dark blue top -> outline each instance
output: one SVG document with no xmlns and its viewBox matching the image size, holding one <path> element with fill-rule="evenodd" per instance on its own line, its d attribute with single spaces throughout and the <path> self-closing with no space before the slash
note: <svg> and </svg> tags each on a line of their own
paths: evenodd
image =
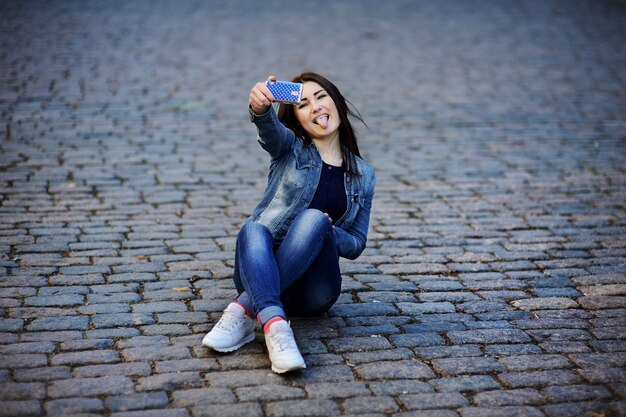
<svg viewBox="0 0 626 417">
<path fill-rule="evenodd" d="M 311 202 L 309 208 L 317 209 L 329 215 L 331 217 L 333 224 L 343 216 L 347 207 L 347 202 L 344 181 L 345 168 L 329 165 L 322 161 L 322 168 L 319 183 L 317 189 Z"/>
</svg>

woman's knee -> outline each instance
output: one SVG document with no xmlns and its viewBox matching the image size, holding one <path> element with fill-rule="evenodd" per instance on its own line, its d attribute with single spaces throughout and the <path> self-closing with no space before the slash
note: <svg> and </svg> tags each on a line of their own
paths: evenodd
<svg viewBox="0 0 626 417">
<path fill-rule="evenodd" d="M 241 240 L 246 239 L 255 238 L 259 236 L 263 236 L 264 237 L 271 234 L 268 228 L 264 225 L 260 223 L 252 222 L 246 222 L 241 228 L 236 238 Z"/>
<path fill-rule="evenodd" d="M 237 250 L 242 246 L 246 248 L 251 248 L 260 245 L 264 247 L 269 243 L 271 248 L 272 237 L 271 233 L 265 225 L 254 222 L 247 222 L 241 228 L 237 236 Z"/>
<path fill-rule="evenodd" d="M 317 228 L 324 228 L 330 230 L 332 225 L 328 217 L 324 213 L 317 209 L 304 209 L 296 218 L 292 227 L 294 226 L 298 227 Z"/>
<path fill-rule="evenodd" d="M 321 211 L 317 209 L 316 209 L 309 208 L 304 210 L 296 217 L 299 218 L 305 218 L 309 221 L 313 221 L 315 222 L 322 221 L 322 220 L 329 221 L 328 220 L 325 214 Z"/>
</svg>

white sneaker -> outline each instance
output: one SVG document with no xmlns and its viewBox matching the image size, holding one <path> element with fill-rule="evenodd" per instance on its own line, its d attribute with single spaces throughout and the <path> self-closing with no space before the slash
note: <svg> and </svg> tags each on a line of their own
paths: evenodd
<svg viewBox="0 0 626 417">
<path fill-rule="evenodd" d="M 284 320 L 278 320 L 270 325 L 265 337 L 266 344 L 272 365 L 271 370 L 277 373 L 284 373 L 290 371 L 306 368 L 304 360 L 300 353 L 295 341 L 293 334 L 288 322 Z"/>
<path fill-rule="evenodd" d="M 228 305 L 220 319 L 208 334 L 202 339 L 202 345 L 213 349 L 220 352 L 230 352 L 236 350 L 255 339 L 255 334 L 254 332 L 255 324 L 254 320 L 247 315 L 243 307 L 238 304 L 233 302 Z"/>
</svg>

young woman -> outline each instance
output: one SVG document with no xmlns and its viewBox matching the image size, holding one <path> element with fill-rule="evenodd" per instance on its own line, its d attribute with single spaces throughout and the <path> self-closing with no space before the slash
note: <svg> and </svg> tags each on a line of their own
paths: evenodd
<svg viewBox="0 0 626 417">
<path fill-rule="evenodd" d="M 202 344 L 220 352 L 232 351 L 255 339 L 255 316 L 262 326 L 273 371 L 279 373 L 305 368 L 305 363 L 295 342 L 287 316 L 317 316 L 330 309 L 340 295 L 341 283 L 339 256 L 356 259 L 365 248 L 376 177 L 373 168 L 361 158 L 355 134 L 347 115 L 353 116 L 362 121 L 360 115 L 350 110 L 337 87 L 321 75 L 306 72 L 291 81 L 303 83 L 302 101 L 297 105 L 281 104 L 277 115 L 272 107 L 275 98 L 264 83 L 257 83 L 251 90 L 249 101 L 250 119 L 257 126 L 259 144 L 271 157 L 268 184 L 263 198 L 237 236 L 235 259 L 234 282 L 239 295 L 225 310 L 220 320 L 204 338 Z M 268 80 L 276 81 L 272 75 Z"/>
</svg>

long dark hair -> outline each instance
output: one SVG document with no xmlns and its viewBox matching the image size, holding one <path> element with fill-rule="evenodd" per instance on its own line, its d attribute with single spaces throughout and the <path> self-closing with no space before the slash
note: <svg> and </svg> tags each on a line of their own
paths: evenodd
<svg viewBox="0 0 626 417">
<path fill-rule="evenodd" d="M 347 171 L 352 174 L 358 174 L 356 163 L 355 156 L 361 157 L 355 132 L 349 120 L 348 115 L 352 116 L 367 126 L 357 109 L 350 103 L 351 108 L 348 105 L 349 101 L 346 100 L 334 84 L 324 77 L 316 73 L 310 72 L 304 72 L 290 81 L 294 82 L 303 83 L 309 81 L 316 82 L 326 91 L 333 101 L 338 111 L 340 122 L 338 130 L 340 143 L 342 147 L 343 161 Z M 307 146 L 311 144 L 311 139 L 297 120 L 295 114 L 295 109 L 293 105 L 280 105 L 278 113 L 279 120 L 288 128 L 292 130 L 297 136 L 301 137 Z"/>
</svg>

